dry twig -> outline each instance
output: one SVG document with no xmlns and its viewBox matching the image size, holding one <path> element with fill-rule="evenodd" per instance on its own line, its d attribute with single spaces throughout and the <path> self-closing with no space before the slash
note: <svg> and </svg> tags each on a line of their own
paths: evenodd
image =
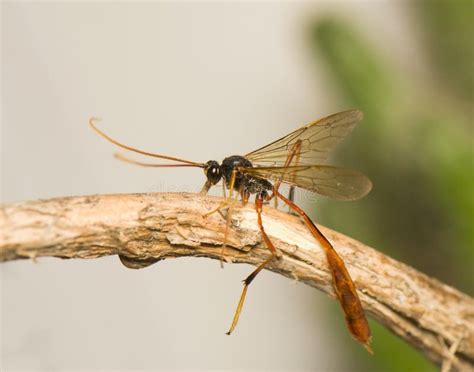
<svg viewBox="0 0 474 372">
<path fill-rule="evenodd" d="M 193 256 L 219 259 L 225 222 L 218 213 L 204 219 L 203 214 L 216 207 L 222 199 L 182 193 L 178 194 L 136 194 L 75 197 L 25 202 L 3 206 L 0 218 L 0 261 L 48 256 L 64 258 L 92 258 L 117 254 L 128 268 L 141 268 L 169 257 Z M 474 299 L 452 288 L 339 233 L 320 227 L 344 260 L 359 291 L 359 295 L 367 313 L 420 351 L 429 359 L 439 365 L 450 365 L 459 370 L 474 370 Z M 271 262 L 269 269 L 317 288 L 334 297 L 331 279 L 324 253 L 298 218 L 268 207 L 264 211 L 264 222 L 266 230 L 282 253 L 282 259 Z M 257 264 L 270 254 L 261 241 L 253 205 L 235 207 L 228 245 L 224 251 L 225 259 L 230 262 Z"/>
</svg>

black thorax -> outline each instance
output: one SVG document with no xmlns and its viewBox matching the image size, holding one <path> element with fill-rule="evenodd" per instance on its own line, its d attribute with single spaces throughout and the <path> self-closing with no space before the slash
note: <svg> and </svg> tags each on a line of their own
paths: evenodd
<svg viewBox="0 0 474 372">
<path fill-rule="evenodd" d="M 240 191 L 251 194 L 258 194 L 265 198 L 268 194 L 268 191 L 272 190 L 272 184 L 265 179 L 254 177 L 237 170 L 235 177 L 234 189 L 240 192 Z M 221 172 L 226 184 L 227 188 L 230 188 L 231 179 L 233 170 L 240 167 L 245 168 L 250 168 L 253 166 L 251 162 L 242 156 L 234 155 L 224 159 L 221 165 Z"/>
</svg>

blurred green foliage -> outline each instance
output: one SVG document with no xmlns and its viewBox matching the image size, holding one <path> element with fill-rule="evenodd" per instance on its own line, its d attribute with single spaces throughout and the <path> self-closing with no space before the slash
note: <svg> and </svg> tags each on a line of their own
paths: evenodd
<svg viewBox="0 0 474 372">
<path fill-rule="evenodd" d="M 415 2 L 415 9 L 423 25 L 424 37 L 432 55 L 433 67 L 442 83 L 447 88 L 451 88 L 451 92 L 458 99 L 471 105 L 474 98 L 474 44 L 473 40 L 474 36 L 473 28 L 474 20 L 474 2 L 469 0 L 438 1 L 421 1 Z"/>
<path fill-rule="evenodd" d="M 415 2 L 412 8 L 418 18 L 427 49 L 432 55 L 433 82 L 424 86 L 413 82 L 417 80 L 404 75 L 360 34 L 349 25 L 335 18 L 318 19 L 310 27 L 310 45 L 316 59 L 323 62 L 342 98 L 344 104 L 341 109 L 358 108 L 365 112 L 364 119 L 353 137 L 344 146 L 340 163 L 364 171 L 373 181 L 374 189 L 366 199 L 351 206 L 331 202 L 322 205 L 319 221 L 355 237 L 424 272 L 472 295 L 474 291 L 472 274 L 474 242 L 474 189 L 473 116 L 472 105 L 474 97 L 473 51 L 474 21 L 473 2 L 463 1 Z M 372 323 L 376 355 L 372 360 L 356 350 L 360 370 L 397 371 L 430 371 L 436 368 L 410 347 L 380 326 Z M 437 94 L 433 94 L 432 87 L 437 87 Z"/>
</svg>

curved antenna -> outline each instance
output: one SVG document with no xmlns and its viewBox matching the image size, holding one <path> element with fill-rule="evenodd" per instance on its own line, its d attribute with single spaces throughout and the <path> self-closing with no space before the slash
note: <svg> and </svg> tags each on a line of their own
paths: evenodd
<svg viewBox="0 0 474 372">
<path fill-rule="evenodd" d="M 95 122 L 100 121 L 101 119 L 93 117 L 89 119 L 89 124 L 93 130 L 97 132 L 101 136 L 110 142 L 121 148 L 134 152 L 147 156 L 174 161 L 187 164 L 187 165 L 192 166 L 200 167 L 204 168 L 206 166 L 202 163 L 198 163 L 178 158 L 159 154 L 152 153 L 137 149 L 123 144 L 115 140 L 97 128 Z"/>
<path fill-rule="evenodd" d="M 145 167 L 159 167 L 163 168 L 170 167 L 198 167 L 205 168 L 205 165 L 196 163 L 197 164 L 162 164 L 146 163 L 138 161 L 135 160 L 127 157 L 119 153 L 115 153 L 114 156 L 117 159 L 125 162 L 128 163 Z"/>
</svg>

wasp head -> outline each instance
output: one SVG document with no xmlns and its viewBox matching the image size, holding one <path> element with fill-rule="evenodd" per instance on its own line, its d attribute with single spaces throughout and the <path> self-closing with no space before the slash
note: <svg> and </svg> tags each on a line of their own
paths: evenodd
<svg viewBox="0 0 474 372">
<path fill-rule="evenodd" d="M 222 176 L 221 168 L 218 162 L 213 160 L 211 160 L 206 163 L 206 167 L 204 168 L 204 172 L 209 182 L 213 185 L 217 184 L 220 180 Z"/>
</svg>

